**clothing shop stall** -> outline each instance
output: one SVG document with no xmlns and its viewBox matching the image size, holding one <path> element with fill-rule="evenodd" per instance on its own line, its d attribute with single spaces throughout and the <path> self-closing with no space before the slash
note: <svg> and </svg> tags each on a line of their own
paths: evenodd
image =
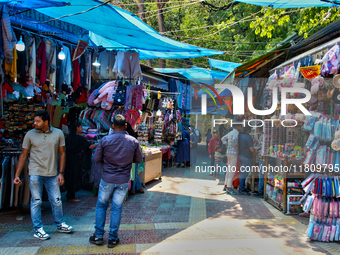
<svg viewBox="0 0 340 255">
<path fill-rule="evenodd" d="M 33 128 L 35 111 L 44 110 L 50 112 L 52 126 L 62 129 L 67 136 L 69 124 L 78 119 L 81 108 L 87 105 L 87 92 L 90 87 L 91 61 L 91 53 L 88 49 L 81 51 L 77 46 L 79 37 L 72 34 L 76 30 L 84 32 L 84 29 L 61 21 L 59 27 L 54 27 L 51 23 L 38 25 L 29 21 L 35 20 L 36 11 L 32 10 L 25 12 L 20 19 L 16 15 L 9 15 L 14 11 L 4 4 L 1 8 L 2 14 L 1 24 L 6 33 L 1 38 L 1 45 L 0 49 L 1 61 L 1 113 L 0 154 L 1 160 L 0 209 L 5 210 L 25 207 L 29 205 L 30 192 L 28 182 L 28 163 L 24 168 L 20 177 L 24 183 L 19 187 L 13 184 L 17 162 L 21 151 L 23 138 L 27 132 Z M 50 20 L 47 16 L 43 19 Z"/>
</svg>

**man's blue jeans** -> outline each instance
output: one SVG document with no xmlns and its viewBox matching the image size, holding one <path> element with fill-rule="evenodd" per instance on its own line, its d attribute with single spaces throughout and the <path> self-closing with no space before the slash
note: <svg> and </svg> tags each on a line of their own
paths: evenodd
<svg viewBox="0 0 340 255">
<path fill-rule="evenodd" d="M 51 204 L 54 218 L 56 224 L 59 225 L 64 222 L 63 219 L 63 214 L 61 197 L 60 190 L 57 180 L 57 176 L 53 177 L 47 177 L 35 175 L 29 175 L 29 183 L 31 194 L 31 216 L 34 230 L 37 230 L 43 226 L 41 218 L 41 209 L 42 199 L 43 185 L 45 185 L 46 190 L 48 194 L 49 200 Z"/>
<path fill-rule="evenodd" d="M 122 209 L 126 194 L 128 190 L 129 183 L 121 184 L 116 184 L 106 183 L 102 179 L 100 183 L 96 211 L 95 234 L 96 238 L 103 238 L 105 231 L 104 229 L 106 217 L 106 212 L 111 198 L 112 196 L 111 215 L 110 224 L 109 239 L 118 240 L 118 230 L 120 225 Z"/>
<path fill-rule="evenodd" d="M 251 170 L 252 163 L 252 159 L 250 159 L 246 157 L 240 155 L 239 157 L 240 165 L 239 183 L 239 191 L 245 191 L 245 180 L 248 175 L 248 174 Z"/>
<path fill-rule="evenodd" d="M 265 163 L 264 161 L 259 161 L 259 188 L 258 192 L 259 194 L 263 194 L 264 190 L 264 174 L 263 167 Z"/>
</svg>

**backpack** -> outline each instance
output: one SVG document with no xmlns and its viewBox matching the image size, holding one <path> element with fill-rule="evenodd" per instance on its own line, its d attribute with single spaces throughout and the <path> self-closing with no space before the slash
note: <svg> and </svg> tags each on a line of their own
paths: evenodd
<svg viewBox="0 0 340 255">
<path fill-rule="evenodd" d="M 198 143 L 201 143 L 202 139 L 202 135 L 200 131 L 197 129 L 195 129 L 195 133 L 197 137 L 198 141 Z"/>
<path fill-rule="evenodd" d="M 126 89 L 125 84 L 124 86 L 122 82 L 119 82 L 119 84 L 116 90 L 116 92 L 113 96 L 113 104 L 117 106 L 120 106 L 125 105 L 126 99 Z"/>
</svg>

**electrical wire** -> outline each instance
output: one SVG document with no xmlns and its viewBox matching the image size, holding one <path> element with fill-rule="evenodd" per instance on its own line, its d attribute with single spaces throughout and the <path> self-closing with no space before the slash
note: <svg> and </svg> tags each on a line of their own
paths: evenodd
<svg viewBox="0 0 340 255">
<path fill-rule="evenodd" d="M 218 33 L 233 25 L 235 25 L 242 22 L 242 21 L 246 22 L 250 20 L 246 20 L 249 18 L 261 12 L 261 10 L 259 11 L 244 18 L 243 18 L 240 20 L 229 25 L 230 24 L 226 24 L 226 27 L 222 28 L 215 32 L 208 35 L 202 36 L 203 37 L 198 37 L 198 39 L 203 38 L 209 37 Z M 192 39 L 188 39 L 183 41 L 181 42 L 185 42 L 190 40 Z"/>
<path fill-rule="evenodd" d="M 162 12 L 163 10 L 172 9 L 177 9 L 183 6 L 184 6 L 200 2 L 204 1 L 205 0 L 200 0 L 198 1 L 194 1 L 188 2 L 185 4 L 175 6 L 171 6 L 163 8 L 162 7 Z M 140 13 L 138 14 L 144 14 L 152 12 L 157 12 L 158 10 L 157 8 L 156 10 L 152 10 Z M 155 2 L 155 4 L 161 3 L 159 2 Z M 169 3 L 173 3 L 171 2 L 166 2 Z"/>
<path fill-rule="evenodd" d="M 229 44 L 277 44 L 277 42 L 241 42 L 229 41 L 217 40 L 201 39 L 200 40 L 212 42 L 231 43 Z M 171 37 L 185 38 L 192 39 L 197 39 L 193 37 L 192 37 L 176 35 L 166 35 L 164 36 Z M 252 33 L 254 30 L 251 32 Z"/>
<path fill-rule="evenodd" d="M 166 11 L 164 12 L 161 13 L 164 14 L 168 12 L 170 12 L 176 9 L 179 9 L 185 6 L 196 4 L 201 2 L 205 0 L 198 0 L 200 1 L 193 2 L 189 4 L 183 5 L 181 7 L 177 7 Z M 145 18 L 146 19 L 152 18 L 153 17 L 158 16 L 158 12 L 157 14 L 152 15 Z"/>
<path fill-rule="evenodd" d="M 167 33 L 175 32 L 179 32 L 191 30 L 203 29 L 206 28 L 215 27 L 223 25 L 228 25 L 226 24 L 215 24 L 217 25 L 212 25 L 201 27 L 197 27 L 193 28 L 183 29 L 177 30 L 167 31 Z M 276 14 L 271 16 L 265 17 L 263 17 L 259 19 L 253 19 L 247 20 L 244 22 L 249 21 L 253 21 L 260 20 L 264 18 L 276 17 L 274 16 L 279 15 L 281 15 L 296 12 L 301 11 L 306 9 L 308 8 L 305 8 L 301 9 L 295 10 L 284 12 L 285 13 Z M 228 24 L 229 25 L 235 25 L 239 23 L 239 21 L 238 21 Z M 251 16 L 252 15 L 246 17 L 246 18 Z"/>
<path fill-rule="evenodd" d="M 87 10 L 76 13 L 66 15 L 60 16 L 62 17 L 55 18 L 45 21 L 33 22 L 35 21 L 29 21 L 30 23 L 41 24 L 46 23 L 57 20 L 67 17 L 69 17 L 81 14 L 86 13 L 95 9 L 99 7 L 101 7 L 110 3 L 111 0 L 107 0 L 109 1 L 103 2 L 103 3 L 96 6 L 94 6 L 91 8 Z"/>
</svg>

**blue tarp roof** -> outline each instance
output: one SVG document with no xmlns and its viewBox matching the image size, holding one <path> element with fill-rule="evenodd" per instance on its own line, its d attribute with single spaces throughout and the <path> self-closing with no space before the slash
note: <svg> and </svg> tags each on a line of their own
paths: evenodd
<svg viewBox="0 0 340 255">
<path fill-rule="evenodd" d="M 140 20 L 137 16 L 124 10 L 112 5 L 106 4 L 84 13 L 59 19 L 82 27 L 98 35 L 106 38 L 104 47 L 116 47 L 117 43 L 134 49 L 143 50 L 143 58 L 192 58 L 220 54 L 224 52 L 202 48 L 172 40 L 163 36 Z M 41 8 L 38 11 L 46 15 L 56 18 L 66 15 L 78 13 L 97 6 L 104 2 L 96 0 L 68 0 L 70 6 L 59 7 Z M 57 0 L 55 2 L 63 2 Z"/>
<path fill-rule="evenodd" d="M 154 71 L 155 70 L 162 73 L 178 73 L 185 77 L 191 81 L 195 82 L 195 83 L 212 86 L 218 81 L 222 81 L 228 74 L 228 73 L 212 70 L 197 67 L 193 66 L 192 68 L 154 68 Z"/>
<path fill-rule="evenodd" d="M 34 9 L 50 7 L 57 7 L 64 6 L 68 3 L 67 2 L 51 0 L 43 0 L 45 1 L 39 0 L 0 0 L 0 4 L 6 4 L 10 7 L 18 9 Z"/>
<path fill-rule="evenodd" d="M 310 7 L 330 7 L 334 5 L 335 4 L 319 0 L 310 0 L 306 1 L 296 0 L 237 0 L 237 2 L 241 2 L 249 4 L 264 6 L 268 7 L 279 8 L 291 8 Z M 335 1 L 338 2 L 339 4 L 339 1 Z"/>
<path fill-rule="evenodd" d="M 230 73 L 231 72 L 237 67 L 243 64 L 236 63 L 225 61 L 217 60 L 213 59 L 209 59 L 209 61 L 210 67 L 222 70 Z"/>
</svg>

